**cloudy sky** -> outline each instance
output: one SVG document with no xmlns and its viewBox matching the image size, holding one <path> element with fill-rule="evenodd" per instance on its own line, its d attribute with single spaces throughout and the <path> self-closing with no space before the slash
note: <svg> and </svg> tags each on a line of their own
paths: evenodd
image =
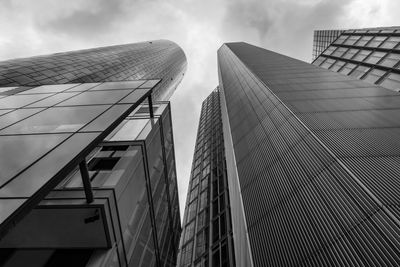
<svg viewBox="0 0 400 267">
<path fill-rule="evenodd" d="M 338 29 L 400 25 L 398 13 L 400 9 L 400 1 L 394 0 L 224 0 L 71 0 L 65 1 L 43 0 L 0 0 L 0 60 L 95 47 L 159 39 L 169 39 L 179 44 L 185 52 L 188 60 L 188 69 L 184 79 L 172 98 L 172 105 L 178 176 L 181 212 L 185 203 L 186 194 L 201 103 L 218 84 L 216 51 L 224 42 L 243 41 L 310 62 L 312 49 L 312 35 L 314 29 Z"/>
</svg>

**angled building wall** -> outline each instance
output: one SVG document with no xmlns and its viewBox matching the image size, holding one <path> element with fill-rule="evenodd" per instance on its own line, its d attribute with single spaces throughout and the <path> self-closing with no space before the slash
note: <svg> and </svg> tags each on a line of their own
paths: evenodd
<svg viewBox="0 0 400 267">
<path fill-rule="evenodd" d="M 342 32 L 338 38 L 325 47 L 326 49 L 314 60 L 312 64 L 346 75 L 363 80 L 369 83 L 378 85 L 396 91 L 400 91 L 400 72 L 399 68 L 400 54 L 400 27 L 388 27 L 386 28 L 375 28 L 348 30 Z"/>
</svg>

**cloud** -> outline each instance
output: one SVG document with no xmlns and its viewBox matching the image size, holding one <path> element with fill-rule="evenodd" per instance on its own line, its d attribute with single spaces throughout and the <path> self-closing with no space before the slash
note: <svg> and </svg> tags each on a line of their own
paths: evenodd
<svg viewBox="0 0 400 267">
<path fill-rule="evenodd" d="M 261 1 L 242 1 L 232 1 L 228 2 L 227 9 L 225 15 L 224 28 L 225 26 L 226 32 L 225 30 L 226 35 L 233 35 L 235 36 L 248 35 L 254 32 L 258 33 L 260 39 L 263 39 L 267 34 L 269 30 L 273 23 L 273 19 L 268 11 L 268 7 Z"/>
<path fill-rule="evenodd" d="M 106 33 L 109 31 L 113 30 L 113 26 L 115 21 L 125 18 L 126 15 L 125 10 L 126 1 L 122 0 L 115 0 L 111 1 L 107 0 L 95 0 L 91 1 L 87 1 L 82 7 L 71 6 L 69 10 L 58 10 L 59 12 L 57 17 L 44 18 L 44 19 L 37 18 L 36 22 L 38 27 L 46 31 L 50 31 L 54 33 L 62 33 L 68 35 L 68 36 L 89 38 L 98 34 Z"/>
<path fill-rule="evenodd" d="M 326 0 L 291 1 L 287 0 L 278 0 L 260 1 L 252 0 L 248 1 L 240 0 L 234 0 L 229 2 L 227 9 L 224 15 L 223 28 L 223 32 L 226 32 L 229 39 L 247 41 L 281 53 L 287 54 L 294 57 L 305 60 L 309 60 L 311 56 L 312 32 L 315 29 L 322 29 L 341 28 L 342 17 L 346 14 L 346 8 L 353 1 L 341 0 L 334 1 Z M 308 51 L 297 48 L 309 46 Z"/>
</svg>

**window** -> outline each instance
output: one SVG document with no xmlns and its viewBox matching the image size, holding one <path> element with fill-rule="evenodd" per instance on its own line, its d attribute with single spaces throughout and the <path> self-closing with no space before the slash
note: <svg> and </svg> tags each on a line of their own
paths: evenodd
<svg viewBox="0 0 400 267">
<path fill-rule="evenodd" d="M 210 164 L 208 165 L 204 168 L 202 173 L 202 177 L 206 177 L 210 172 Z"/>
<path fill-rule="evenodd" d="M 360 50 L 356 49 L 350 49 L 342 56 L 347 59 L 350 59 Z"/>
<path fill-rule="evenodd" d="M 367 73 L 367 74 L 363 79 L 371 83 L 374 83 L 381 77 L 385 74 L 385 71 L 380 70 L 376 69 L 372 69 L 371 71 Z"/>
<path fill-rule="evenodd" d="M 380 65 L 385 66 L 391 68 L 393 67 L 399 62 L 400 58 L 400 54 L 389 53 L 379 64 Z"/>
<path fill-rule="evenodd" d="M 189 266 L 191 264 L 192 256 L 193 242 L 189 242 L 182 250 L 181 257 L 181 262 L 183 266 Z"/>
<path fill-rule="evenodd" d="M 324 63 L 320 65 L 322 67 L 326 69 L 328 69 L 336 60 L 328 58 Z"/>
<path fill-rule="evenodd" d="M 335 52 L 336 47 L 330 46 L 322 53 L 325 55 L 331 55 L 334 50 Z"/>
<path fill-rule="evenodd" d="M 196 211 L 197 201 L 195 201 L 190 204 L 189 203 L 188 209 L 187 222 L 192 220 L 192 217 L 193 219 L 196 213 Z"/>
<path fill-rule="evenodd" d="M 194 162 L 194 166 L 197 167 L 201 162 L 201 158 L 196 158 L 198 159 Z"/>
<path fill-rule="evenodd" d="M 218 179 L 214 178 L 212 183 L 213 185 L 213 192 L 212 196 L 213 198 L 217 197 L 219 193 L 218 192 Z"/>
<path fill-rule="evenodd" d="M 344 47 L 339 47 L 339 49 L 338 47 L 336 51 L 335 49 L 335 52 L 331 55 L 334 56 L 340 57 L 349 49 Z"/>
<path fill-rule="evenodd" d="M 203 162 L 203 166 L 207 166 L 210 162 L 210 157 L 205 157 L 207 158 L 204 158 Z"/>
<path fill-rule="evenodd" d="M 218 247 L 217 250 L 216 248 L 213 252 L 212 259 L 212 266 L 221 266 L 220 259 L 220 252 Z"/>
<path fill-rule="evenodd" d="M 318 57 L 313 63 L 313 65 L 319 66 L 326 58 L 322 56 Z"/>
<path fill-rule="evenodd" d="M 59 106 L 64 106 L 85 105 L 92 105 L 109 104 L 113 104 L 117 102 L 132 92 L 129 90 L 113 90 L 109 91 L 86 91 L 56 105 Z"/>
<path fill-rule="evenodd" d="M 208 177 L 210 176 L 208 176 L 202 180 L 201 185 L 201 190 L 203 190 L 207 188 L 208 186 L 208 182 L 209 178 Z"/>
<path fill-rule="evenodd" d="M 338 60 L 339 61 L 334 62 L 336 63 L 332 65 L 330 69 L 330 70 L 334 71 L 338 71 L 346 62 Z"/>
<path fill-rule="evenodd" d="M 146 126 L 150 124 L 150 120 L 148 119 L 133 119 L 129 120 L 125 120 L 123 125 L 122 126 L 117 132 L 113 133 L 111 139 L 110 137 L 110 141 L 118 141 L 133 140 L 140 137 L 140 135 L 146 128 Z"/>
<path fill-rule="evenodd" d="M 185 230 L 185 234 L 184 238 L 183 243 L 185 243 L 191 239 L 193 238 L 194 234 L 195 221 L 194 220 L 186 226 Z"/>
<path fill-rule="evenodd" d="M 386 53 L 382 52 L 374 52 L 363 62 L 365 62 L 372 64 L 376 64 L 383 56 L 385 56 Z"/>
<path fill-rule="evenodd" d="M 200 210 L 204 209 L 207 205 L 208 203 L 207 204 L 208 200 L 208 191 L 206 190 L 202 192 L 200 196 L 200 207 L 199 211 Z"/>
<path fill-rule="evenodd" d="M 398 45 L 399 42 L 400 44 L 400 37 L 390 37 L 379 47 L 382 48 L 392 49 Z"/>
<path fill-rule="evenodd" d="M 392 89 L 398 91 L 400 90 L 400 75 L 395 73 L 391 73 L 379 84 L 387 88 Z"/>
<path fill-rule="evenodd" d="M 11 133 L 41 133 L 64 132 L 74 132 L 76 131 L 87 123 L 95 118 L 109 106 L 83 106 L 81 107 L 51 108 L 47 109 L 13 125 L 6 129 L 4 132 Z M 1 100 L 7 100 L 13 97 L 13 96 L 2 98 Z M 29 96 L 30 95 L 26 95 L 22 97 Z M 6 109 L 6 106 L 2 107 Z"/>
<path fill-rule="evenodd" d="M 365 33 L 368 31 L 364 30 L 358 29 L 360 30 L 356 30 L 353 32 L 358 33 Z"/>
<path fill-rule="evenodd" d="M 216 198 L 212 203 L 212 216 L 213 218 L 217 216 L 219 213 L 218 202 L 218 198 Z"/>
<path fill-rule="evenodd" d="M 117 157 L 119 158 L 94 158 L 88 163 L 88 167 L 89 171 L 94 171 L 111 170 L 113 169 L 119 160 L 121 158 Z"/>
<path fill-rule="evenodd" d="M 200 259 L 198 259 L 195 263 L 194 267 L 208 267 L 208 255 L 206 254 L 205 256 Z"/>
<path fill-rule="evenodd" d="M 226 227 L 227 223 L 225 215 L 225 213 L 222 213 L 220 217 L 220 233 L 221 237 L 225 236 L 227 231 Z"/>
<path fill-rule="evenodd" d="M 217 218 L 213 220 L 213 224 L 211 225 L 213 225 L 212 230 L 213 228 L 212 234 L 212 238 L 213 242 L 217 241 L 220 238 L 219 219 L 217 216 Z"/>
<path fill-rule="evenodd" d="M 351 36 L 343 43 L 346 45 L 352 45 L 357 42 L 357 40 L 362 36 L 356 35 L 355 36 Z"/>
<path fill-rule="evenodd" d="M 101 151 L 126 151 L 129 147 L 129 145 L 120 145 L 118 146 L 103 146 L 101 149 Z"/>
<path fill-rule="evenodd" d="M 361 50 L 353 59 L 353 60 L 362 61 L 368 56 L 371 52 L 367 50 Z"/>
<path fill-rule="evenodd" d="M 222 244 L 221 249 L 221 258 L 222 262 L 221 266 L 226 267 L 230 266 L 229 262 L 228 247 L 227 243 L 226 242 Z"/>
<path fill-rule="evenodd" d="M 370 68 L 368 67 L 363 66 L 359 66 L 353 70 L 350 75 L 350 76 L 358 78 L 362 77 Z"/>
<path fill-rule="evenodd" d="M 191 191 L 190 196 L 189 202 L 191 202 L 197 197 L 198 193 L 198 188 L 197 186 Z"/>
<path fill-rule="evenodd" d="M 199 175 L 197 176 L 196 177 L 192 179 L 192 189 L 196 187 L 197 186 L 199 182 L 199 178 L 200 176 Z"/>
<path fill-rule="evenodd" d="M 200 172 L 200 168 L 201 170 L 200 166 L 196 168 L 193 170 L 193 176 L 197 176 Z"/>
<path fill-rule="evenodd" d="M 375 37 L 365 46 L 370 47 L 377 47 L 387 38 L 384 36 L 377 36 Z"/>
<path fill-rule="evenodd" d="M 223 212 L 225 209 L 225 194 L 221 194 L 219 198 L 219 212 Z"/>
<path fill-rule="evenodd" d="M 206 250 L 208 246 L 208 228 L 204 228 L 206 229 L 200 231 L 197 235 L 196 244 L 196 257 L 198 257 L 202 255 Z"/>
<path fill-rule="evenodd" d="M 347 63 L 347 64 L 343 66 L 341 70 L 339 72 L 346 75 L 350 73 L 355 67 L 356 65 L 351 63 Z"/>
<path fill-rule="evenodd" d="M 392 33 L 396 30 L 392 29 L 383 29 L 379 32 L 384 33 Z"/>
<path fill-rule="evenodd" d="M 363 36 L 354 44 L 357 46 L 365 46 L 366 44 L 367 43 L 374 37 L 370 36 Z"/>
<path fill-rule="evenodd" d="M 333 43 L 336 44 L 341 44 L 346 40 L 348 36 L 344 35 L 342 35 Z"/>
<path fill-rule="evenodd" d="M 204 210 L 199 213 L 197 225 L 197 229 L 199 230 L 203 227 L 207 225 L 208 225 L 208 216 L 209 218 L 208 214 L 208 210 L 206 209 Z"/>
<path fill-rule="evenodd" d="M 56 93 L 64 91 L 79 84 L 57 84 L 55 85 L 44 85 L 37 87 L 33 88 L 23 92 L 23 94 L 27 94 L 46 93 Z"/>
</svg>

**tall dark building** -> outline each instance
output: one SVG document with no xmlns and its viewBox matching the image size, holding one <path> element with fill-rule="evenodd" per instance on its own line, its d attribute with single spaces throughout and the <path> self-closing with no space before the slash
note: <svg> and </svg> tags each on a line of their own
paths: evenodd
<svg viewBox="0 0 400 267">
<path fill-rule="evenodd" d="M 190 181 L 183 224 L 182 238 L 180 244 L 181 251 L 178 260 L 178 266 L 188 266 L 194 263 L 194 266 L 234 266 L 234 262 L 233 245 L 229 195 L 226 167 L 223 134 L 222 129 L 221 106 L 220 101 L 219 90 L 217 87 L 203 103 L 201 113 Z"/>
<path fill-rule="evenodd" d="M 218 50 L 219 85 L 219 97 L 220 109 L 215 109 L 211 116 L 218 116 L 221 111 L 229 197 L 235 262 L 236 266 L 398 266 L 400 262 L 400 218 L 398 193 L 400 186 L 397 176 L 400 170 L 400 99 L 399 93 L 371 84 L 353 77 L 334 72 L 276 53 L 244 43 L 227 43 Z M 181 246 L 181 256 L 187 251 Z M 186 261 L 180 265 L 185 267 Z"/>
<path fill-rule="evenodd" d="M 400 27 L 386 27 L 384 28 L 378 28 L 356 29 L 341 31 L 339 35 L 336 30 L 331 31 L 325 31 L 328 36 L 330 32 L 338 37 L 333 40 L 330 41 L 312 63 L 323 68 L 360 79 L 372 84 L 376 84 L 391 90 L 400 91 Z M 321 31 L 316 31 L 314 37 L 314 42 L 321 39 L 317 33 Z"/>
<path fill-rule="evenodd" d="M 1 81 L 0 94 L 0 148 L 2 152 L 0 163 L 1 182 L 0 197 L 0 266 L 175 266 L 179 240 L 181 232 L 170 107 L 168 99 L 181 79 L 186 68 L 186 58 L 183 52 L 176 44 L 169 41 L 154 41 L 141 43 L 85 50 L 2 62 L 0 72 Z"/>
</svg>

